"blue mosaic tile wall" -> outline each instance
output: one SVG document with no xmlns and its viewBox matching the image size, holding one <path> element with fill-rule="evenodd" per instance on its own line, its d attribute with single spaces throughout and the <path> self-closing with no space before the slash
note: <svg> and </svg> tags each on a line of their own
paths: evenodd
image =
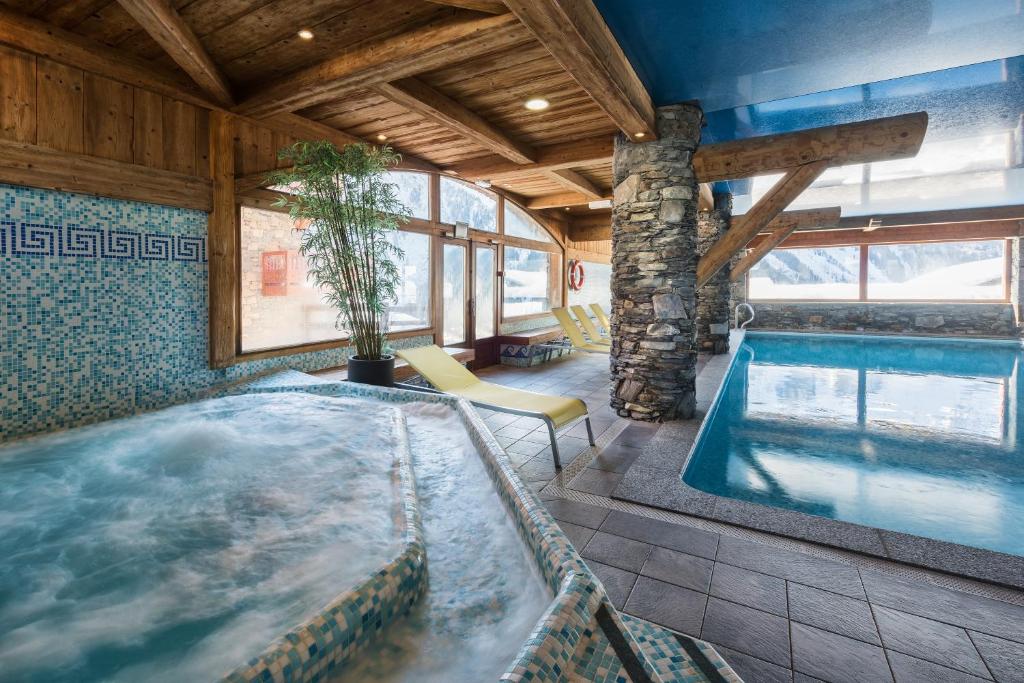
<svg viewBox="0 0 1024 683">
<path fill-rule="evenodd" d="M 220 370 L 208 369 L 206 216 L 205 212 L 0 184 L 0 440 L 108 419 L 188 400 L 214 385 L 271 369 L 288 367 L 308 371 L 342 364 L 348 353 L 346 348 L 251 362 Z M 431 343 L 430 338 L 401 339 L 402 347 Z"/>
</svg>

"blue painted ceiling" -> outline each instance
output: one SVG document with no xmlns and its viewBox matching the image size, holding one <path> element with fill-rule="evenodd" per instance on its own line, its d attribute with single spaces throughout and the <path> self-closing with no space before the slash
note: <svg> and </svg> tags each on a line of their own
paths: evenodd
<svg viewBox="0 0 1024 683">
<path fill-rule="evenodd" d="M 693 100 L 699 101 L 707 114 L 704 143 L 805 129 L 924 110 L 930 114 L 929 131 L 917 159 L 830 170 L 791 207 L 841 205 L 847 215 L 1024 203 L 1024 15 L 1018 0 L 594 0 L 657 105 Z M 767 189 L 772 177 L 730 183 L 739 213 Z"/>
</svg>

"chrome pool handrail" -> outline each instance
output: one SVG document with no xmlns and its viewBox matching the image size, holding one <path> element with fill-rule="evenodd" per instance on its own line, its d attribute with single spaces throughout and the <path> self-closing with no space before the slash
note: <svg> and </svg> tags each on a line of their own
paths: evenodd
<svg viewBox="0 0 1024 683">
<path fill-rule="evenodd" d="M 754 308 L 748 303 L 744 302 L 737 305 L 734 310 L 734 326 L 738 329 L 744 329 L 748 324 L 754 320 L 755 314 Z M 744 321 L 741 326 L 739 322 L 739 313 L 742 308 L 748 309 L 750 314 L 750 318 Z"/>
</svg>

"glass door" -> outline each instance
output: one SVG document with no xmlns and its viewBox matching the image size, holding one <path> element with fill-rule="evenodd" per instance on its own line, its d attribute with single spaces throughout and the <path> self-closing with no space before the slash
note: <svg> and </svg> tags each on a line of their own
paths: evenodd
<svg viewBox="0 0 1024 683">
<path fill-rule="evenodd" d="M 467 246 L 463 243 L 444 241 L 442 247 L 442 339 L 445 346 L 462 344 L 468 341 L 467 290 Z"/>
<path fill-rule="evenodd" d="M 496 337 L 497 333 L 497 247 L 488 244 L 474 243 L 472 247 L 473 265 L 472 289 L 470 310 L 472 315 L 473 337 L 473 345 L 475 353 L 474 369 L 485 367 L 499 362 L 499 351 Z"/>
</svg>

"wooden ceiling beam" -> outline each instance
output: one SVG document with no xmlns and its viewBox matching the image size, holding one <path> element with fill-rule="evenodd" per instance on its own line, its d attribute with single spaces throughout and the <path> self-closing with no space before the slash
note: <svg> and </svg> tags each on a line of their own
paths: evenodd
<svg viewBox="0 0 1024 683">
<path fill-rule="evenodd" d="M 240 113 L 259 118 L 290 111 L 295 111 L 340 98 L 357 89 L 363 89 L 444 67 L 482 53 L 494 51 L 522 43 L 524 39 L 515 17 L 509 14 L 482 17 L 478 14 L 465 13 L 435 21 L 409 31 L 375 42 L 354 47 L 333 58 L 286 75 L 256 89 L 235 108 Z"/>
<path fill-rule="evenodd" d="M 595 6 L 590 0 L 506 0 L 505 4 L 532 32 L 562 66 L 605 112 L 620 130 L 633 141 L 656 139 L 657 134 L 655 124 L 654 108 L 648 93 Z"/>
<path fill-rule="evenodd" d="M 411 77 L 396 81 L 375 85 L 374 90 L 384 97 L 449 129 L 453 130 L 488 149 L 515 163 L 526 164 L 536 161 L 536 153 L 530 145 L 516 140 L 465 106 L 416 78 Z"/>
<path fill-rule="evenodd" d="M 713 182 L 783 171 L 817 161 L 827 161 L 830 167 L 914 157 L 918 153 L 927 128 L 928 118 L 926 111 L 902 115 L 769 136 L 756 137 L 712 144 L 698 148 L 693 160 L 695 174 L 699 182 Z"/>
<path fill-rule="evenodd" d="M 959 209 L 856 216 L 841 218 L 838 228 L 852 229 L 868 227 L 870 220 L 877 220 L 880 224 L 879 228 L 902 226 L 912 226 L 941 223 L 964 223 L 980 221 L 991 221 L 1005 219 L 1024 219 L 1024 204 L 989 207 L 980 207 Z"/>
<path fill-rule="evenodd" d="M 213 61 L 196 35 L 167 0 L 117 0 L 121 6 L 167 53 L 176 64 L 181 67 L 215 102 L 228 108 L 234 104 L 230 86 L 220 69 Z"/>
<path fill-rule="evenodd" d="M 786 176 L 774 185 L 747 213 L 735 220 L 729 230 L 713 244 L 706 254 L 699 259 L 697 269 L 697 288 L 702 287 L 759 233 L 763 230 L 828 167 L 828 161 L 820 160 L 791 169 Z"/>
<path fill-rule="evenodd" d="M 803 212 L 783 212 L 767 226 L 770 230 L 769 234 L 760 239 L 739 261 L 730 271 L 730 280 L 735 281 L 740 279 L 773 249 L 781 244 L 796 230 L 803 225 L 812 224 L 816 226 L 821 225 L 834 225 L 838 224 L 841 212 L 840 207 L 831 207 L 827 209 L 820 209 Z"/>
<path fill-rule="evenodd" d="M 693 165 L 698 182 L 707 183 L 781 171 L 813 161 L 827 160 L 831 166 L 913 157 L 919 149 L 927 128 L 927 113 L 920 112 L 911 114 L 769 136 L 757 137 L 700 146 L 694 154 Z M 511 180 L 539 173 L 552 168 L 566 168 L 610 162 L 613 152 L 613 138 L 609 135 L 537 148 L 538 158 L 535 164 L 520 166 L 496 156 L 479 158 L 448 166 L 462 177 L 470 179 Z"/>
<path fill-rule="evenodd" d="M 1024 235 L 1024 219 L 995 219 L 967 222 L 935 223 L 886 227 L 867 232 L 860 228 L 831 230 L 797 230 L 776 248 L 816 248 L 878 244 L 922 243 L 964 240 L 981 240 L 1015 238 Z M 766 236 L 760 235 L 750 244 L 754 248 L 759 246 Z"/>
<path fill-rule="evenodd" d="M 558 208 L 587 205 L 595 199 L 587 195 L 582 194 L 578 192 L 567 192 L 529 198 L 524 206 L 528 209 L 535 210 Z M 607 199 L 611 197 L 598 197 L 598 199 Z"/>
<path fill-rule="evenodd" d="M 449 6 L 491 14 L 502 14 L 509 10 L 501 0 L 426 0 L 434 4 Z"/>
<path fill-rule="evenodd" d="M 226 109 L 202 91 L 186 75 L 156 67 L 153 63 L 70 32 L 0 7 L 0 43 L 73 67 L 181 101 L 215 111 Z M 325 139 L 341 147 L 361 140 L 355 136 L 295 114 L 285 113 L 257 121 L 243 117 L 247 121 L 299 139 Z M 437 166 L 412 156 L 404 155 L 399 167 L 414 170 L 437 170 Z"/>
<path fill-rule="evenodd" d="M 569 190 L 580 194 L 592 201 L 601 199 L 610 195 L 609 191 L 603 190 L 595 184 L 579 173 L 570 169 L 555 169 L 544 172 L 545 176 Z"/>
</svg>

